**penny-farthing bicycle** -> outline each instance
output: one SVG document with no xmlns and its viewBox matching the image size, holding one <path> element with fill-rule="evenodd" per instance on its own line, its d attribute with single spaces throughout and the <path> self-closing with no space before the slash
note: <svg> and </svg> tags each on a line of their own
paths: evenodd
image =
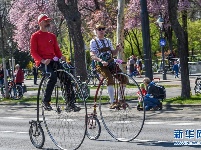
<svg viewBox="0 0 201 150">
<path fill-rule="evenodd" d="M 51 106 L 52 104 L 52 110 L 49 111 L 44 109 L 42 106 L 42 111 L 43 121 L 48 134 L 54 144 L 60 149 L 67 149 L 69 150 L 74 149 L 78 149 L 82 144 L 85 137 L 86 131 L 86 120 L 87 112 L 85 100 L 83 96 L 82 91 L 79 84 L 75 78 L 70 72 L 71 67 L 66 63 L 58 63 L 57 61 L 55 70 L 57 74 L 59 80 L 59 84 L 56 84 L 54 92 L 52 95 Z M 43 130 L 41 126 L 41 122 L 43 122 L 39 120 L 39 101 L 42 101 L 49 79 L 50 75 L 47 71 L 43 76 L 40 83 L 38 91 L 37 100 L 37 119 L 35 122 L 34 120 L 30 121 L 31 125 L 29 131 L 30 139 L 33 145 L 37 148 L 42 148 L 45 142 L 45 138 Z M 73 100 L 76 101 L 78 106 L 82 107 L 80 111 L 75 111 L 69 107 L 69 103 Z"/>
<path fill-rule="evenodd" d="M 130 141 L 135 139 L 140 133 L 143 127 L 145 119 L 145 109 L 138 111 L 137 108 L 138 99 L 137 92 L 141 91 L 137 82 L 133 78 L 126 74 L 117 71 L 113 75 L 115 82 L 114 87 L 115 91 L 114 94 L 116 105 L 115 109 L 110 109 L 109 98 L 107 91 L 107 81 L 103 78 L 100 82 L 96 91 L 94 102 L 94 107 L 90 110 L 89 108 L 87 112 L 93 112 L 88 114 L 87 129 L 87 135 L 89 139 L 94 140 L 98 139 L 100 135 L 101 131 L 100 120 L 99 122 L 97 111 L 97 107 L 99 108 L 100 118 L 105 128 L 110 135 L 115 139 L 119 141 Z M 121 82 L 127 78 L 127 82 Z M 117 75 L 119 78 L 117 79 Z"/>
</svg>

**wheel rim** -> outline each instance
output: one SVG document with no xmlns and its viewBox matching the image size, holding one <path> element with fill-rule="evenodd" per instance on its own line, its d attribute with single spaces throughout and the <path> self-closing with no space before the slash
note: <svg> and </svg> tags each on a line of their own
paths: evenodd
<svg viewBox="0 0 201 150">
<path fill-rule="evenodd" d="M 66 103 L 64 99 L 64 92 L 62 92 L 60 87 L 58 87 L 58 102 L 56 102 L 52 96 L 52 105 L 53 110 L 49 111 L 45 110 L 42 106 L 42 111 L 43 119 L 46 129 L 51 139 L 56 146 L 61 149 L 76 149 L 80 147 L 85 137 L 86 129 L 86 113 L 87 115 L 86 108 L 86 104 L 84 99 L 80 100 L 82 101 L 79 105 L 82 109 L 78 112 L 71 111 L 67 109 L 67 107 Z M 45 79 L 42 85 L 41 86 L 41 94 L 40 99 L 43 99 L 45 88 L 47 84 L 48 79 Z M 76 93 L 77 93 L 81 94 L 79 86 L 75 79 L 72 75 L 69 75 L 73 83 L 77 90 Z M 55 92 L 51 95 L 55 97 Z M 77 99 L 79 97 L 77 96 L 76 96 Z"/>
<path fill-rule="evenodd" d="M 126 101 L 121 107 L 117 107 L 117 109 L 109 109 L 110 104 L 106 104 L 104 105 L 100 103 L 104 100 L 102 99 L 108 99 L 107 101 L 109 101 L 109 99 L 107 95 L 107 88 L 103 86 L 102 90 L 99 91 L 100 95 L 99 100 L 99 105 L 100 115 L 104 126 L 110 135 L 114 138 L 119 141 L 130 141 L 134 139 L 138 136 L 142 129 L 144 124 L 145 116 L 145 109 L 141 110 L 143 111 L 138 111 L 137 108 L 138 98 L 137 93 L 140 89 L 136 81 L 132 78 L 125 74 L 121 73 L 118 73 L 127 76 L 125 77 L 129 79 L 129 82 L 126 87 L 125 90 L 124 94 Z"/>
<path fill-rule="evenodd" d="M 30 127 L 29 132 L 30 139 L 33 145 L 37 148 L 42 148 L 44 144 L 45 140 L 45 138 L 43 130 L 41 126 L 36 124 L 37 123 L 33 123 Z"/>
</svg>

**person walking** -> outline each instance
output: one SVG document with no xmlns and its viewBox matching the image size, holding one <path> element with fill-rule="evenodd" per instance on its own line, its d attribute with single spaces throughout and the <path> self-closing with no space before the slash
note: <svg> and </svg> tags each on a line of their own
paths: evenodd
<svg viewBox="0 0 201 150">
<path fill-rule="evenodd" d="M 179 78 L 178 73 L 179 75 L 179 66 L 177 62 L 178 61 L 174 61 L 174 64 L 172 69 L 174 72 L 175 78 Z"/>
<path fill-rule="evenodd" d="M 34 84 L 37 85 L 38 85 L 37 82 L 38 73 L 38 69 L 36 65 L 34 64 L 36 63 L 33 64 L 32 73 L 34 77 Z"/>
<path fill-rule="evenodd" d="M 139 76 L 140 77 L 141 77 L 142 67 L 142 60 L 138 57 L 140 56 L 137 56 L 136 65 L 137 65 L 137 69 Z"/>
<path fill-rule="evenodd" d="M 4 82 L 4 73 L 3 66 L 4 65 L 0 64 L 0 86 L 1 88 Z"/>
<path fill-rule="evenodd" d="M 50 105 L 51 100 L 51 96 L 54 89 L 54 87 L 57 81 L 57 75 L 53 67 L 54 61 L 53 63 L 53 58 L 58 58 L 64 60 L 62 61 L 66 61 L 66 58 L 63 56 L 58 44 L 57 40 L 56 35 L 50 32 L 48 32 L 48 30 L 50 26 L 51 18 L 49 18 L 46 14 L 42 14 L 38 16 L 38 22 L 40 29 L 36 32 L 31 35 L 30 46 L 30 51 L 33 58 L 38 68 L 39 69 L 45 73 L 45 71 L 50 72 L 51 76 L 50 76 L 48 81 L 47 86 L 42 103 L 43 107 L 47 110 L 52 110 L 51 103 Z M 81 108 L 76 106 L 75 104 L 75 100 L 76 99 L 72 98 L 69 105 L 70 109 L 71 109 L 75 111 L 79 111 Z"/>
<path fill-rule="evenodd" d="M 118 52 L 122 49 L 121 44 L 118 44 L 114 50 L 114 48 L 110 39 L 106 38 L 105 37 L 105 32 L 106 26 L 102 25 L 104 24 L 97 23 L 95 27 L 95 29 L 96 37 L 91 40 L 90 43 L 90 53 L 91 59 L 95 61 L 96 63 L 96 68 L 98 72 L 101 76 L 107 80 L 107 88 L 110 100 L 110 109 L 114 109 L 119 106 L 114 101 L 114 89 L 113 84 L 114 86 L 114 80 L 112 74 L 112 70 L 110 70 L 108 66 L 109 66 L 110 62 L 109 60 L 112 60 L 113 56 L 117 55 Z M 121 103 L 122 99 L 121 92 L 119 90 L 118 99 Z M 127 82 L 127 78 L 122 78 L 121 82 L 125 85 Z M 120 67 L 118 71 L 119 72 L 121 72 Z M 117 77 L 121 78 L 121 76 L 116 77 L 119 78 Z M 114 68 L 115 68 L 115 66 L 111 67 Z M 125 86 L 122 88 L 125 89 Z"/>
<path fill-rule="evenodd" d="M 130 76 L 132 76 L 132 75 L 135 70 L 135 63 L 136 63 L 134 59 L 134 55 L 130 56 L 129 64 L 130 72 Z"/>
</svg>

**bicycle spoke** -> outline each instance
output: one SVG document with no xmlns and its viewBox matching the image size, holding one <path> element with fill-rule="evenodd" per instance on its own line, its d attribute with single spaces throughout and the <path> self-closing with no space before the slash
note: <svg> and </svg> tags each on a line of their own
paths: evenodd
<svg viewBox="0 0 201 150">
<path fill-rule="evenodd" d="M 122 101 L 120 101 L 116 102 L 116 106 L 114 109 L 110 109 L 110 104 L 102 105 L 101 106 L 102 101 L 109 101 L 109 98 L 107 94 L 107 88 L 103 88 L 98 92 L 99 94 L 100 106 L 99 104 L 100 113 L 104 126 L 110 135 L 114 138 L 119 141 L 130 141 L 134 139 L 138 136 L 142 129 L 144 123 L 145 117 L 145 111 L 138 111 L 137 108 L 137 102 L 138 104 L 137 96 L 137 92 L 140 90 L 138 85 L 133 78 L 132 78 L 125 74 L 121 73 L 120 74 L 126 77 L 129 81 L 126 86 L 125 90 L 121 92 L 122 95 L 120 96 L 120 91 L 118 96 L 115 98 L 117 99 L 122 96 L 123 97 Z M 117 94 L 120 89 L 121 85 L 117 84 L 115 85 L 116 93 Z"/>
<path fill-rule="evenodd" d="M 86 105 L 82 95 L 81 89 L 79 85 L 75 79 L 71 74 L 67 77 L 71 78 L 70 89 L 74 90 L 69 93 L 69 89 L 66 89 L 68 85 L 62 84 L 60 85 L 62 86 L 57 86 L 52 95 L 51 106 L 52 106 L 52 110 L 51 111 L 45 110 L 42 106 L 42 112 L 43 118 L 45 125 L 47 131 L 54 144 L 61 149 L 77 149 L 82 143 L 84 139 L 86 130 Z M 80 111 L 76 112 L 71 108 L 69 106 L 69 102 L 72 98 L 72 94 L 74 94 L 74 99 L 75 97 L 77 102 L 80 101 L 80 103 L 76 105 L 78 105 L 82 109 Z M 43 97 L 46 87 L 48 80 L 47 78 L 43 83 L 41 91 L 41 97 L 39 98 L 43 99 Z"/>
</svg>

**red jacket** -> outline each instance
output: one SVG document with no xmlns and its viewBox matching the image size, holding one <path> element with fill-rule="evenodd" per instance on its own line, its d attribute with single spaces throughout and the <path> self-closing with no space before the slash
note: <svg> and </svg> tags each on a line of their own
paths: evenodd
<svg viewBox="0 0 201 150">
<path fill-rule="evenodd" d="M 53 33 L 47 32 L 43 32 L 40 30 L 32 34 L 30 42 L 30 50 L 31 54 L 35 61 L 37 67 L 40 63 L 42 59 L 53 59 L 56 55 L 56 57 L 61 58 L 62 54 L 58 45 L 58 43 L 56 37 Z"/>
<path fill-rule="evenodd" d="M 141 93 L 142 91 L 142 96 L 144 96 L 148 93 L 147 92 L 145 89 L 141 89 L 141 92 L 139 90 L 137 93 L 137 94 L 141 96 Z"/>
<path fill-rule="evenodd" d="M 141 93 L 139 90 L 137 93 L 139 97 L 138 96 L 138 101 L 141 102 L 142 100 L 142 96 L 145 96 L 147 93 L 148 92 L 144 89 L 141 89 Z M 142 95 L 141 94 L 142 91 Z"/>
<path fill-rule="evenodd" d="M 16 69 L 15 74 L 15 83 L 23 83 L 24 81 L 24 73 L 21 68 L 17 71 Z"/>
</svg>

